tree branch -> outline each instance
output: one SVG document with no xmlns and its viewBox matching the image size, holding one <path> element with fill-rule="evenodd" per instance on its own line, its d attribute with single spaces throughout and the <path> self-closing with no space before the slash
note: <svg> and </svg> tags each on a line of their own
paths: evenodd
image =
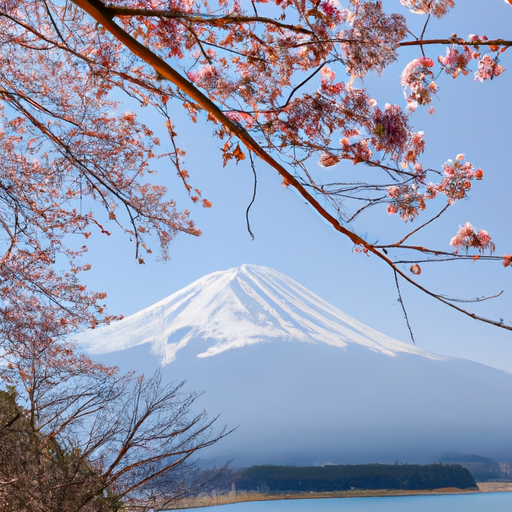
<svg viewBox="0 0 512 512">
<path fill-rule="evenodd" d="M 508 47 L 512 46 L 512 41 L 508 40 L 500 39 L 481 41 L 469 41 L 455 37 L 456 38 L 442 39 L 434 39 L 426 40 L 420 39 L 412 41 L 405 41 L 398 44 L 399 47 L 401 47 L 431 45 L 463 45 L 476 47 L 483 46 L 495 46 Z"/>
<path fill-rule="evenodd" d="M 312 31 L 299 25 L 290 25 L 271 18 L 256 16 L 234 15 L 232 14 L 220 16 L 211 14 L 199 13 L 191 13 L 175 10 L 162 10 L 116 7 L 104 6 L 104 12 L 113 17 L 130 16 L 153 17 L 182 20 L 194 23 L 200 23 L 212 25 L 220 28 L 224 25 L 228 25 L 246 23 L 261 23 L 274 26 L 295 32 L 304 34 L 313 35 Z"/>
</svg>

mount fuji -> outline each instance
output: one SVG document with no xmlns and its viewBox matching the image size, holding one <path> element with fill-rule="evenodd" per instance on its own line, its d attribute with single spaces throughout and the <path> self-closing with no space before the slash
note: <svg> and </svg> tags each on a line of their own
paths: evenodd
<svg viewBox="0 0 512 512">
<path fill-rule="evenodd" d="M 84 350 L 100 361 L 149 374 L 161 366 L 164 380 L 179 381 L 185 379 L 190 390 L 205 391 L 200 404 L 230 427 L 240 425 L 237 430 L 202 454 L 208 460 L 218 462 L 232 459 L 235 466 L 266 463 L 307 464 L 374 462 L 430 462 L 446 452 L 477 453 L 502 460 L 512 458 L 512 374 L 473 362 L 440 356 L 386 336 L 353 319 L 289 278 L 270 268 L 250 264 L 207 275 L 150 307 L 113 324 L 81 334 L 77 340 Z"/>
</svg>

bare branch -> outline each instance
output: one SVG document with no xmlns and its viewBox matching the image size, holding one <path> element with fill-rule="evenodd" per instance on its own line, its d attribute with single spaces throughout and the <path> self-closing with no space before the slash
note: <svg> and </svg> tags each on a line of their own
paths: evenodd
<svg viewBox="0 0 512 512">
<path fill-rule="evenodd" d="M 404 318 L 406 322 L 407 327 L 409 331 L 411 339 L 414 344 L 416 344 L 415 341 L 413 333 L 405 306 L 399 285 L 397 272 L 395 270 L 394 275 L 395 279 L 395 283 L 398 294 L 398 302 L 400 303 L 402 310 L 404 314 Z"/>
</svg>

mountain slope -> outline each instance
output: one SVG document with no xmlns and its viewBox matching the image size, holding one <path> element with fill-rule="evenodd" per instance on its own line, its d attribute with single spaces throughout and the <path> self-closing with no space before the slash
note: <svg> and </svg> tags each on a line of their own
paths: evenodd
<svg viewBox="0 0 512 512">
<path fill-rule="evenodd" d="M 154 305 L 112 325 L 89 333 L 80 340 L 92 355 L 127 349 L 140 344 L 151 343 L 153 353 L 158 354 L 164 365 L 174 361 L 177 353 L 193 339 L 207 339 L 211 342 L 207 349 L 197 354 L 198 358 L 216 355 L 230 349 L 277 339 L 289 341 L 318 342 L 339 347 L 355 344 L 389 355 L 405 352 L 419 354 L 436 359 L 441 357 L 422 351 L 416 347 L 390 338 L 362 324 L 326 302 L 296 282 L 272 269 L 253 265 L 245 265 L 225 271 L 209 274 Z"/>
</svg>

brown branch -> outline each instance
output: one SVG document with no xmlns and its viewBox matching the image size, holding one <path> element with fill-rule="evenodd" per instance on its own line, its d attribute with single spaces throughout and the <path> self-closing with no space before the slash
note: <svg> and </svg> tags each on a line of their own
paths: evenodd
<svg viewBox="0 0 512 512">
<path fill-rule="evenodd" d="M 247 54 L 230 48 L 207 41 L 203 39 L 197 39 L 198 44 L 201 44 L 220 49 L 221 50 L 237 55 L 256 61 L 259 61 L 265 64 L 265 63 L 269 62 L 266 59 Z M 257 41 L 261 43 L 260 39 Z"/>
<path fill-rule="evenodd" d="M 483 46 L 497 46 L 508 47 L 512 46 L 512 41 L 500 39 L 481 41 L 467 41 L 461 38 L 423 40 L 419 38 L 411 41 L 404 41 L 397 44 L 397 47 L 432 45 L 464 45 L 476 47 Z M 296 48 L 320 44 L 352 44 L 374 46 L 380 46 L 381 44 L 374 41 L 368 40 L 349 38 L 343 38 L 321 39 L 316 39 L 287 45 L 287 48 Z"/>
<path fill-rule="evenodd" d="M 323 67 L 335 61 L 332 59 L 324 62 L 314 70 L 312 74 L 305 78 L 305 79 L 292 89 L 285 103 L 277 108 L 269 111 L 268 112 L 283 110 L 287 107 L 296 91 L 302 87 L 318 73 L 322 70 Z"/>
<path fill-rule="evenodd" d="M 14 483 L 18 481 L 18 478 L 14 478 L 9 481 L 0 481 L 0 486 L 6 486 Z"/>
<path fill-rule="evenodd" d="M 381 197 L 373 199 L 360 198 L 356 198 L 362 201 L 367 201 L 367 204 L 366 204 L 357 210 L 351 217 L 347 219 L 346 223 L 351 223 L 360 214 L 366 209 L 375 205 L 375 204 L 380 202 L 386 198 L 386 196 Z"/>
<path fill-rule="evenodd" d="M 103 10 L 112 17 L 127 16 L 157 17 L 169 19 L 175 19 L 189 21 L 195 23 L 201 23 L 212 24 L 218 26 L 242 23 L 256 23 L 269 24 L 292 31 L 313 36 L 316 35 L 314 31 L 299 25 L 295 25 L 287 24 L 271 18 L 259 16 L 233 15 L 217 16 L 217 15 L 201 13 L 190 13 L 174 10 L 142 9 L 136 8 L 103 6 Z M 508 47 L 512 46 L 512 41 L 501 39 L 497 39 L 482 41 L 467 41 L 461 38 L 452 37 L 448 39 L 438 39 L 424 40 L 420 38 L 414 41 L 406 41 L 398 44 L 399 47 L 423 45 L 454 44 L 472 46 L 503 46 Z M 351 43 L 352 42 L 364 43 L 363 41 L 347 39 L 334 39 L 336 40 L 315 41 L 307 42 L 302 44 L 317 44 L 321 42 Z"/>
<path fill-rule="evenodd" d="M 463 45 L 476 47 L 481 46 L 495 46 L 508 47 L 512 46 L 512 41 L 500 39 L 489 40 L 483 41 L 468 41 L 461 38 L 455 38 L 443 39 L 436 39 L 424 40 L 420 39 L 413 41 L 405 41 L 398 44 L 398 47 L 416 46 L 431 45 Z"/>
<path fill-rule="evenodd" d="M 379 245 L 376 244 L 373 246 L 377 249 L 393 249 L 391 248 L 405 249 L 423 253 L 426 254 L 431 254 L 435 256 L 446 256 L 452 258 L 453 260 L 470 259 L 474 259 L 500 260 L 504 259 L 501 256 L 483 255 L 458 254 L 457 251 L 449 252 L 438 250 L 430 249 L 427 247 L 411 245 L 401 245 L 399 246 L 395 244 L 385 245 Z"/>
<path fill-rule="evenodd" d="M 21 417 L 21 413 L 19 412 L 17 412 L 13 418 L 7 423 L 1 426 L 3 427 L 0 428 L 0 432 L 7 429 L 11 426 Z"/>
<path fill-rule="evenodd" d="M 174 10 L 163 10 L 117 7 L 103 6 L 103 12 L 113 17 L 128 16 L 155 17 L 182 20 L 194 23 L 202 23 L 221 27 L 224 25 L 228 25 L 246 23 L 262 23 L 304 34 L 313 35 L 313 32 L 299 25 L 292 25 L 281 22 L 271 18 L 257 16 L 235 15 L 228 15 L 220 16 L 211 14 L 199 13 L 190 13 Z"/>
<path fill-rule="evenodd" d="M 440 296 L 452 302 L 467 303 L 475 303 L 482 302 L 500 297 L 504 292 L 503 290 L 498 293 L 492 295 L 472 298 L 468 299 L 461 299 L 442 295 Z"/>
</svg>

